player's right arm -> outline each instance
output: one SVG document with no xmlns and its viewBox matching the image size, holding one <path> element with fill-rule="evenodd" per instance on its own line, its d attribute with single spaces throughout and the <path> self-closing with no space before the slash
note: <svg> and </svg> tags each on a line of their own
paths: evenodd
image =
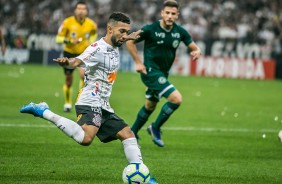
<svg viewBox="0 0 282 184">
<path fill-rule="evenodd" d="M 134 61 L 136 65 L 136 70 L 137 72 L 147 74 L 146 69 L 143 63 L 140 58 L 139 54 L 138 53 L 137 46 L 136 48 L 135 42 L 134 40 L 130 40 L 126 42 L 126 46 Z"/>
<path fill-rule="evenodd" d="M 80 59 L 76 58 L 71 58 L 63 57 L 61 58 L 53 59 L 53 61 L 58 62 L 58 63 L 66 68 L 71 69 L 73 69 L 81 65 L 82 63 L 82 61 Z"/>
</svg>

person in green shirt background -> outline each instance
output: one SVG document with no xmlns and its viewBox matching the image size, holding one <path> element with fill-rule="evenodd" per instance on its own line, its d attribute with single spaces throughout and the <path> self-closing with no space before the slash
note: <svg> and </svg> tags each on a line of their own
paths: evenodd
<svg viewBox="0 0 282 184">
<path fill-rule="evenodd" d="M 182 41 L 189 49 L 192 60 L 197 60 L 201 54 L 201 50 L 195 43 L 188 32 L 181 26 L 175 23 L 179 15 L 179 4 L 174 0 L 168 0 L 163 3 L 163 7 L 161 11 L 161 15 L 162 19 L 155 22 L 149 25 L 144 26 L 140 35 L 140 38 L 134 41 L 128 41 L 126 44 L 127 48 L 133 59 L 136 65 L 136 71 L 141 73 L 141 78 L 146 87 L 147 87 L 145 105 L 140 108 L 135 121 L 131 128 L 137 138 L 138 138 L 138 132 L 147 121 L 149 117 L 155 109 L 159 101 L 163 96 L 168 100 L 163 106 L 159 114 L 154 122 L 148 126 L 147 131 L 152 136 L 152 140 L 157 146 L 162 147 L 165 145 L 161 137 L 160 130 L 162 125 L 167 121 L 170 116 L 180 105 L 182 101 L 182 94 L 168 81 L 169 71 L 175 59 L 176 51 Z M 144 62 L 142 62 L 138 54 L 138 51 L 135 44 L 144 40 Z"/>
</svg>

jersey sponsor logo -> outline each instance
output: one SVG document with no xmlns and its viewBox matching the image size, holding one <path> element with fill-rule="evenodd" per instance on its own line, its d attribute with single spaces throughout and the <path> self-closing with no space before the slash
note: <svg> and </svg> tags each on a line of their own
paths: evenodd
<svg viewBox="0 0 282 184">
<path fill-rule="evenodd" d="M 102 106 L 105 107 L 103 106 L 109 107 L 110 107 L 110 106 L 109 102 L 103 99 L 101 99 L 103 104 Z"/>
<path fill-rule="evenodd" d="M 171 33 L 171 36 L 174 38 L 180 38 L 180 34 L 178 33 Z"/>
<path fill-rule="evenodd" d="M 83 61 L 89 61 L 91 57 L 91 55 L 86 56 L 88 57 L 83 58 Z"/>
<path fill-rule="evenodd" d="M 95 126 L 99 128 L 101 125 L 101 121 L 102 119 L 100 114 L 93 114 L 94 116 L 92 120 L 92 121 L 94 125 Z"/>
<path fill-rule="evenodd" d="M 109 83 L 113 83 L 116 79 L 117 73 L 117 71 L 115 71 L 113 72 L 108 74 L 108 81 Z"/>
<path fill-rule="evenodd" d="M 164 42 L 162 39 L 161 41 L 157 41 L 157 44 L 163 44 Z"/>
<path fill-rule="evenodd" d="M 99 84 L 97 81 L 95 84 L 95 88 L 93 90 L 91 94 L 93 95 L 91 96 L 96 96 L 98 93 L 99 88 Z"/>
<path fill-rule="evenodd" d="M 96 50 L 91 53 L 91 56 L 94 56 L 95 55 L 101 50 L 99 46 Z"/>
<path fill-rule="evenodd" d="M 165 38 L 165 33 L 161 32 L 160 33 L 156 32 L 155 33 L 156 37 Z"/>
<path fill-rule="evenodd" d="M 172 46 L 173 48 L 177 48 L 179 45 L 179 41 L 178 40 L 174 40 L 172 44 Z"/>
<path fill-rule="evenodd" d="M 95 47 L 99 44 L 96 43 L 91 44 L 92 47 Z"/>
<path fill-rule="evenodd" d="M 164 84 L 166 82 L 166 78 L 164 77 L 160 77 L 159 76 L 158 81 L 160 84 Z"/>
</svg>

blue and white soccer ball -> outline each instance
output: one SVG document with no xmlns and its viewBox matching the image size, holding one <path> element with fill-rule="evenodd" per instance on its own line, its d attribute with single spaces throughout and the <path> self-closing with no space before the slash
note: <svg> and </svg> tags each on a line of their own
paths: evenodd
<svg viewBox="0 0 282 184">
<path fill-rule="evenodd" d="M 149 182 L 150 178 L 150 174 L 149 170 L 145 164 L 141 163 L 131 163 L 125 167 L 123 171 L 123 176 L 122 174 L 123 182 L 126 184 L 145 184 Z"/>
</svg>

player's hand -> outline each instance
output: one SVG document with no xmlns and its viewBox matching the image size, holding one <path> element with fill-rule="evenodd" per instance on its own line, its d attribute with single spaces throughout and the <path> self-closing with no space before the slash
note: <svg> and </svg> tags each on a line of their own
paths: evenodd
<svg viewBox="0 0 282 184">
<path fill-rule="evenodd" d="M 141 30 L 137 30 L 139 31 L 133 32 L 131 34 L 124 36 L 123 35 L 123 40 L 126 41 L 131 40 L 135 40 L 139 38 L 140 37 L 139 34 L 144 31 Z"/>
<path fill-rule="evenodd" d="M 74 39 L 70 42 L 74 45 L 78 44 L 84 39 L 80 38 L 76 38 Z"/>
<path fill-rule="evenodd" d="M 201 54 L 201 52 L 197 50 L 198 51 L 193 51 L 189 54 L 191 55 L 193 61 L 197 61 L 199 58 Z"/>
<path fill-rule="evenodd" d="M 65 57 L 60 58 L 54 59 L 52 60 L 58 63 L 62 66 L 68 66 L 69 64 L 69 58 Z"/>
<path fill-rule="evenodd" d="M 147 74 L 147 72 L 145 66 L 144 67 L 143 63 L 138 63 L 140 64 L 136 64 L 136 71 L 139 73 Z"/>
</svg>

